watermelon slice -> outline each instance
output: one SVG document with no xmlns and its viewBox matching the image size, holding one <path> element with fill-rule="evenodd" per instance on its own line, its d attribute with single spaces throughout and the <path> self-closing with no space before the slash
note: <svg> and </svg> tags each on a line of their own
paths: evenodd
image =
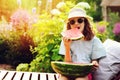
<svg viewBox="0 0 120 80">
<path fill-rule="evenodd" d="M 88 74 L 92 72 L 93 66 L 93 64 L 91 63 L 86 64 L 88 63 L 74 63 L 64 62 L 56 61 L 52 61 L 51 64 L 52 67 L 55 72 L 63 75 L 70 76 L 72 76 L 79 77 L 77 76 L 82 77 L 89 75 Z"/>
<path fill-rule="evenodd" d="M 69 38 L 71 40 L 78 40 L 82 38 L 83 36 L 83 35 L 78 28 L 74 28 L 69 30 L 64 31 L 61 33 L 63 37 Z"/>
</svg>

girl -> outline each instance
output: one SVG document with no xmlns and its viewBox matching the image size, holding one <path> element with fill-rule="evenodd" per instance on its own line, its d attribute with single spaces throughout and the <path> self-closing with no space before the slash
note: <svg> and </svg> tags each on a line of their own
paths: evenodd
<svg viewBox="0 0 120 80">
<path fill-rule="evenodd" d="M 98 60 L 106 55 L 104 54 L 106 53 L 101 41 L 96 37 L 92 31 L 89 21 L 89 18 L 87 16 L 85 11 L 79 8 L 74 8 L 70 10 L 68 17 L 67 30 L 75 28 L 79 29 L 84 36 L 82 39 L 74 41 L 71 40 L 66 37 L 63 37 L 60 47 L 59 53 L 63 55 L 65 55 L 65 60 L 66 62 L 81 63 L 91 63 L 96 67 L 100 66 L 99 65 Z M 82 77 L 66 76 L 60 75 L 59 80 L 89 80 L 88 76 Z"/>
</svg>

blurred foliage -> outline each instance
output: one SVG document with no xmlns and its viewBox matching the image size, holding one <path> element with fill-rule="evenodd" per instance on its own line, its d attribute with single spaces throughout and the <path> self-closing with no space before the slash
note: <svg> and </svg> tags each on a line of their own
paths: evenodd
<svg viewBox="0 0 120 80">
<path fill-rule="evenodd" d="M 90 7 L 91 8 L 87 10 L 87 14 L 91 16 L 92 18 L 93 16 L 94 21 L 101 21 L 102 19 L 102 12 L 101 7 L 102 9 L 101 5 L 100 5 L 102 0 L 76 0 L 76 3 L 82 2 L 86 2 L 89 3 Z"/>
<path fill-rule="evenodd" d="M 46 10 L 47 10 L 48 12 L 47 7 L 49 8 L 50 4 L 47 6 L 47 0 L 29 0 L 31 1 L 27 0 L 9 0 L 10 1 L 6 0 L 0 0 L 1 5 L 0 6 L 0 17 L 3 16 L 5 17 L 7 21 L 10 21 L 10 17 L 14 11 L 15 11 L 19 8 L 21 8 L 27 10 L 31 13 L 32 13 L 32 9 L 35 8 L 38 10 L 35 12 L 40 13 L 41 13 Z M 101 0 L 63 0 L 66 2 L 71 2 L 76 4 L 80 2 L 87 2 L 91 5 L 91 9 L 89 11 L 88 9 L 88 14 L 92 16 L 94 19 L 94 21 L 98 21 L 102 20 L 101 5 L 100 7 Z M 56 2 L 56 0 L 52 0 L 51 7 L 52 9 L 56 8 L 56 6 L 60 1 L 61 3 L 61 0 L 57 0 Z M 19 2 L 21 1 L 21 3 Z"/>
<path fill-rule="evenodd" d="M 30 46 L 35 47 L 35 45 L 32 39 L 29 35 L 25 34 L 22 34 L 19 32 L 3 31 L 5 32 L 0 32 L 1 36 L 0 34 L 1 42 L 0 47 L 1 45 L 0 52 L 0 62 L 3 63 L 9 64 L 14 66 L 15 68 L 18 64 L 23 63 L 30 63 L 33 59 L 34 56 L 29 49 L 30 49 Z"/>
<path fill-rule="evenodd" d="M 32 49 L 31 47 L 31 51 L 36 54 L 37 53 L 36 57 L 29 65 L 29 70 L 27 71 L 32 71 L 49 72 L 54 72 L 52 68 L 51 67 L 51 61 L 63 61 L 63 56 L 58 54 L 59 50 L 59 46 L 61 41 L 61 34 L 60 34 L 63 29 L 65 24 L 65 20 L 67 17 L 68 12 L 72 5 L 72 8 L 74 4 L 70 2 L 66 2 L 65 5 L 61 4 L 60 5 L 59 9 L 57 9 L 61 11 L 61 14 L 58 15 L 57 13 L 53 14 L 46 12 L 45 12 L 39 16 L 39 21 L 38 19 L 37 23 L 33 24 L 33 26 L 31 30 L 29 32 L 30 35 L 33 36 L 34 41 L 38 44 L 37 45 L 35 48 Z"/>
<path fill-rule="evenodd" d="M 28 71 L 29 65 L 30 64 L 24 63 L 25 64 L 22 63 L 18 65 L 20 66 L 15 69 L 18 71 Z"/>
<path fill-rule="evenodd" d="M 60 18 L 59 20 L 58 16 L 52 16 L 46 13 L 44 13 L 44 14 L 40 16 L 40 21 L 39 19 L 38 23 L 34 24 L 32 29 L 30 30 L 29 34 L 32 36 L 34 36 L 34 40 L 37 44 L 37 48 L 36 46 L 33 50 L 31 47 L 31 51 L 36 54 L 37 53 L 36 57 L 29 65 L 29 71 L 33 71 L 48 72 L 53 72 L 53 71 L 51 67 L 51 61 L 56 60 L 63 60 L 63 57 L 62 56 L 58 54 L 60 42 L 61 42 L 61 36 L 60 34 L 62 29 L 63 29 L 64 23 Z"/>
<path fill-rule="evenodd" d="M 8 22 L 10 20 L 10 16 L 14 10 L 16 10 L 18 7 L 17 3 L 16 5 L 16 0 L 0 0 L 0 20 L 3 15 Z"/>
<path fill-rule="evenodd" d="M 3 51 L 2 49 L 0 53 L 1 54 L 0 57 L 1 55 L 0 59 L 2 59 L 1 63 L 6 63 L 12 65 L 16 67 L 18 64 L 23 63 L 29 63 L 33 60 L 34 56 L 30 50 L 30 46 L 33 47 L 35 47 L 35 43 L 34 43 L 33 39 L 27 32 L 30 26 L 29 23 L 29 21 L 25 21 L 27 22 L 23 21 L 26 19 L 27 16 L 27 18 L 32 17 L 27 14 L 27 10 L 25 15 L 24 13 L 26 12 L 23 11 L 20 12 L 19 10 L 17 13 L 17 15 L 15 14 L 12 15 L 12 22 L 7 22 L 4 16 L 1 17 L 0 28 L 0 36 L 2 43 L 0 44 L 2 48 L 3 45 L 4 47 Z M 17 23 L 17 25 L 13 25 L 15 24 Z M 15 29 L 17 28 L 20 27 L 18 28 L 20 29 Z M 19 23 L 19 26 L 18 25 Z M 25 29 L 26 28 L 28 29 Z"/>
<path fill-rule="evenodd" d="M 37 0 L 29 0 L 31 1 L 27 0 L 21 0 L 21 2 L 22 2 L 20 6 L 20 3 L 16 1 L 20 1 L 20 0 L 0 0 L 0 20 L 3 15 L 7 21 L 10 21 L 10 17 L 14 12 L 15 11 L 19 8 L 25 9 L 29 11 L 30 12 L 32 12 L 32 8 L 36 6 L 37 6 Z M 27 3 L 27 4 L 26 5 L 26 3 Z M 29 5 L 28 6 L 28 4 L 29 4 Z"/>
<path fill-rule="evenodd" d="M 120 18 L 119 13 L 115 12 L 111 12 L 110 10 L 109 16 L 108 14 L 109 18 L 108 33 L 109 31 L 108 37 L 117 41 L 120 42 L 120 35 L 116 35 L 113 33 L 113 29 L 114 29 L 116 23 L 120 22 Z"/>
<path fill-rule="evenodd" d="M 105 21 L 98 21 L 100 22 L 95 22 L 95 27 L 94 25 L 95 30 L 94 28 L 96 36 L 99 37 L 102 42 L 103 42 L 108 38 L 108 34 L 109 34 L 107 30 L 109 23 Z"/>
</svg>

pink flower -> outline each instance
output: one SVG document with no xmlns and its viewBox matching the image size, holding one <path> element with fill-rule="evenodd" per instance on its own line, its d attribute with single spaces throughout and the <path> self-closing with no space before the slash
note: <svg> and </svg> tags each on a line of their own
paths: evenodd
<svg viewBox="0 0 120 80">
<path fill-rule="evenodd" d="M 30 22 L 31 16 L 26 10 L 18 9 L 11 17 L 11 22 L 14 28 L 14 29 L 19 30 L 24 30 L 25 31 L 29 29 Z"/>
<path fill-rule="evenodd" d="M 98 33 L 102 33 L 100 34 L 105 33 L 107 25 L 108 25 L 108 22 L 104 21 L 101 21 L 96 23 Z"/>
<path fill-rule="evenodd" d="M 113 29 L 113 33 L 116 35 L 119 35 L 120 33 L 120 22 L 119 22 L 115 24 Z"/>
<path fill-rule="evenodd" d="M 25 24 L 29 25 L 31 15 L 30 17 L 29 13 L 25 10 L 20 9 L 16 11 L 11 17 L 11 21 L 12 25 L 20 28 L 21 27 L 23 27 L 27 25 Z"/>
<path fill-rule="evenodd" d="M 104 26 L 98 26 L 97 29 L 99 33 L 104 33 L 106 29 L 106 27 Z"/>
</svg>

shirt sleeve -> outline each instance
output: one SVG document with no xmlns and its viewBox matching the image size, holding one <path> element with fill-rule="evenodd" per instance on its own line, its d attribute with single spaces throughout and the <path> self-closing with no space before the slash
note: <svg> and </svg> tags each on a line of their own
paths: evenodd
<svg viewBox="0 0 120 80">
<path fill-rule="evenodd" d="M 99 38 L 95 37 L 95 39 L 93 41 L 92 54 L 91 58 L 94 59 L 98 59 L 103 57 L 106 56 L 106 52 L 102 42 L 101 42 Z"/>
<path fill-rule="evenodd" d="M 65 48 L 63 40 L 62 40 L 60 45 L 59 54 L 64 55 L 65 55 Z"/>
</svg>

